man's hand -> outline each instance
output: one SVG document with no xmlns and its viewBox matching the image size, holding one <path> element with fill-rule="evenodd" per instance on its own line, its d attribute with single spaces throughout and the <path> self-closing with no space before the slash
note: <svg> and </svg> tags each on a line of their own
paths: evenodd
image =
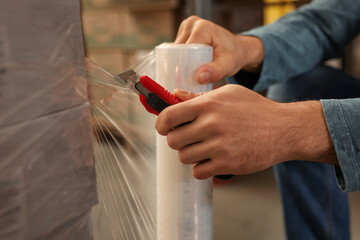
<svg viewBox="0 0 360 240">
<path fill-rule="evenodd" d="M 202 95 L 180 91 L 175 91 L 176 96 L 184 102 L 169 107 L 162 111 L 156 121 L 156 128 L 160 135 L 166 135 L 169 146 L 178 151 L 179 159 L 183 164 L 194 164 L 193 175 L 199 179 L 205 179 L 215 175 L 232 174 L 247 174 L 259 171 L 288 160 L 304 160 L 336 163 L 336 156 L 329 136 L 320 102 L 312 101 L 293 103 L 278 103 L 265 98 L 254 92 L 238 85 L 228 85 Z"/>
<path fill-rule="evenodd" d="M 199 83 L 210 83 L 235 74 L 241 69 L 249 70 L 250 71 L 258 69 L 261 65 L 264 57 L 264 48 L 261 40 L 255 37 L 238 35 L 233 34 L 227 30 L 211 22 L 195 16 L 192 16 L 183 21 L 180 26 L 176 38 L 175 43 L 199 43 L 213 46 L 214 50 L 214 61 L 199 68 L 196 74 L 196 78 Z"/>
</svg>

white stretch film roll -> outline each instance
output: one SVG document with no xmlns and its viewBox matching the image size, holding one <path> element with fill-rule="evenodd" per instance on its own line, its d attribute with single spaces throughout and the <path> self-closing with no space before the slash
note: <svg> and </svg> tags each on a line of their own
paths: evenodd
<svg viewBox="0 0 360 240">
<path fill-rule="evenodd" d="M 157 135 L 157 240 L 208 240 L 212 239 L 212 179 L 204 180 L 198 180 L 193 177 L 191 165 L 183 165 L 178 159 L 177 152 L 169 148 L 165 137 Z M 212 61 L 213 52 L 210 46 L 199 44 L 174 44 L 167 43 L 157 46 L 155 50 L 156 66 L 156 80 L 166 89 L 172 92 L 175 88 L 179 88 L 194 92 L 202 92 L 211 90 L 211 85 L 200 85 L 195 80 L 195 72 L 197 68 L 204 64 Z"/>
</svg>

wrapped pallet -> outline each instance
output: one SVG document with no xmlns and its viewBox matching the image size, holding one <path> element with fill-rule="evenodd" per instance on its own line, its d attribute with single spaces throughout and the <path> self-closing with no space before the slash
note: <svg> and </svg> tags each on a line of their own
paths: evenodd
<svg viewBox="0 0 360 240">
<path fill-rule="evenodd" d="M 93 158 L 89 104 L 87 98 L 87 82 L 85 77 L 84 52 L 79 1 L 75 0 L 50 1 L 44 0 L 24 1 L 0 0 L 0 150 L 0 239 L 93 239 L 90 210 L 97 201 L 95 172 Z"/>
</svg>

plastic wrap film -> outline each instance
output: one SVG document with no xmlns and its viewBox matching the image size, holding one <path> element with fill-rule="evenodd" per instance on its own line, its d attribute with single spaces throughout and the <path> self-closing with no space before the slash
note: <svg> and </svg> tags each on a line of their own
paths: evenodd
<svg viewBox="0 0 360 240">
<path fill-rule="evenodd" d="M 0 101 L 0 127 L 4 127 L 42 116 L 87 102 L 86 81 L 84 63 L 84 50 L 80 14 L 80 2 L 75 0 L 66 0 L 54 3 L 43 0 L 34 0 L 30 1 L 20 0 L 15 2 L 11 0 L 0 0 L 0 98 L 7 101 Z"/>
<path fill-rule="evenodd" d="M 155 122 L 155 116 L 147 112 L 141 104 L 137 95 L 123 83 L 110 73 L 88 60 L 87 65 L 87 72 L 89 84 L 89 100 L 91 105 L 93 128 L 95 139 L 95 158 L 99 204 L 93 208 L 94 233 L 95 239 L 104 240 L 110 239 L 163 240 L 174 239 L 189 240 L 202 239 L 207 240 L 212 239 L 212 179 L 203 181 L 197 180 L 192 176 L 192 167 L 182 165 L 178 160 L 177 153 L 169 148 L 164 138 L 157 137 L 154 126 Z M 212 60 L 212 48 L 204 45 L 178 45 L 166 44 L 161 45 L 134 65 L 124 70 L 134 69 L 139 75 L 146 75 L 157 81 L 170 91 L 177 87 L 197 92 L 210 90 L 210 86 L 199 85 L 194 81 L 195 68 Z"/>
<path fill-rule="evenodd" d="M 97 194 L 90 119 L 90 106 L 87 100 L 87 84 L 85 72 L 84 50 L 80 17 L 80 2 L 73 0 L 52 1 L 42 0 L 25 1 L 0 0 L 0 205 L 0 239 L 8 240 L 59 239 L 93 239 L 91 209 L 97 202 Z"/>
<path fill-rule="evenodd" d="M 157 156 L 157 228 L 158 240 L 208 240 L 212 239 L 212 179 L 204 180 L 197 180 L 192 176 L 192 165 L 184 165 L 178 161 L 178 156 L 177 151 L 171 149 L 167 143 L 166 137 L 157 134 L 156 154 Z M 175 88 L 179 88 L 194 92 L 204 92 L 211 89 L 211 85 L 201 85 L 195 82 L 195 72 L 197 68 L 204 64 L 212 61 L 213 52 L 211 46 L 196 44 L 175 44 L 165 43 L 155 48 L 156 62 L 156 75 L 158 83 L 168 90 L 172 92 Z"/>
<path fill-rule="evenodd" d="M 154 127 L 155 121 L 155 116 L 147 112 L 141 104 L 137 95 L 129 89 L 121 82 L 115 79 L 113 75 L 88 60 L 87 66 L 89 85 L 89 98 L 91 105 L 93 128 L 95 139 L 95 157 L 99 203 L 93 210 L 94 232 L 95 239 L 102 240 L 119 239 L 156 240 L 156 186 L 155 131 Z M 139 73 L 154 77 L 154 54 L 150 53 L 132 68 Z"/>
</svg>

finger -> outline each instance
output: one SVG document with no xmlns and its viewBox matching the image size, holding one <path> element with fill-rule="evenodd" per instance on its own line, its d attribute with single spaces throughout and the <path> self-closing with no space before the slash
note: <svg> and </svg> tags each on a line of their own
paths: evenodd
<svg viewBox="0 0 360 240">
<path fill-rule="evenodd" d="M 186 147 L 182 148 L 178 151 L 178 156 L 180 161 L 184 164 L 193 164 L 201 161 L 205 159 L 209 159 L 213 156 L 214 148 L 210 143 L 206 141 L 202 142 L 200 141 L 191 145 L 187 145 Z"/>
<path fill-rule="evenodd" d="M 205 20 L 201 19 L 195 22 L 194 22 L 191 30 L 192 30 L 190 35 L 186 41 L 186 44 L 204 44 L 213 45 L 213 40 L 212 35 L 213 37 L 212 31 L 212 27 L 211 22 L 209 25 L 209 22 Z"/>
<path fill-rule="evenodd" d="M 185 43 L 188 44 L 201 44 L 212 45 L 212 43 L 211 36 L 207 34 L 202 31 L 197 31 L 193 30 L 189 35 L 186 40 Z"/>
<path fill-rule="evenodd" d="M 199 83 L 203 84 L 207 84 L 213 82 L 218 81 L 227 76 L 225 70 L 227 67 L 224 59 L 219 58 L 212 62 L 204 65 L 200 67 L 199 68 L 196 73 L 196 79 Z"/>
<path fill-rule="evenodd" d="M 180 89 L 176 89 L 174 90 L 174 94 L 179 100 L 184 101 L 186 101 L 196 97 L 200 95 L 201 94 L 197 94 L 192 92 L 187 92 L 186 90 Z"/>
<path fill-rule="evenodd" d="M 186 43 L 187 39 L 188 39 L 192 32 L 193 27 L 196 21 L 198 21 L 200 18 L 196 16 L 191 16 L 183 21 L 180 26 L 176 37 L 175 42 L 177 44 Z"/>
<path fill-rule="evenodd" d="M 216 166 L 213 160 L 209 159 L 207 160 L 206 160 L 196 163 L 193 168 L 193 176 L 198 179 L 201 180 L 203 180 L 211 177 L 215 175 L 214 173 L 216 170 Z"/>
<path fill-rule="evenodd" d="M 176 38 L 174 39 L 178 39 L 178 38 L 181 34 L 183 31 L 185 23 L 185 21 L 182 21 L 179 28 L 177 32 Z"/>
<path fill-rule="evenodd" d="M 233 174 L 233 171 L 229 170 L 224 164 L 223 159 L 220 159 L 215 157 L 215 158 L 208 159 L 204 161 L 201 161 L 195 164 L 193 168 L 193 173 L 194 177 L 201 180 L 202 179 L 206 179 L 210 177 L 218 175 L 222 175 Z"/>
<path fill-rule="evenodd" d="M 192 32 L 188 31 L 183 30 L 181 34 L 178 36 L 176 38 L 174 43 L 177 44 L 182 44 L 186 43 L 186 42 L 189 37 L 191 33 Z"/>
<path fill-rule="evenodd" d="M 188 101 L 180 103 L 179 103 L 166 108 L 161 112 L 157 118 L 155 123 L 155 127 L 159 134 L 163 135 L 167 135 L 170 130 L 182 124 L 188 123 L 193 121 L 197 118 L 198 114 L 198 108 L 196 104 L 190 103 L 192 101 Z"/>
<path fill-rule="evenodd" d="M 183 21 L 180 27 L 174 42 L 176 44 L 184 44 L 187 40 L 189 37 L 191 33 L 191 26 L 189 26 L 186 21 Z"/>
<path fill-rule="evenodd" d="M 167 135 L 167 139 L 168 145 L 172 148 L 176 150 L 180 150 L 189 145 L 197 144 L 201 141 L 210 137 L 211 131 L 205 131 L 208 130 L 203 128 L 207 127 L 203 125 L 202 122 L 196 120 L 192 122 L 178 127 L 170 131 Z"/>
</svg>

